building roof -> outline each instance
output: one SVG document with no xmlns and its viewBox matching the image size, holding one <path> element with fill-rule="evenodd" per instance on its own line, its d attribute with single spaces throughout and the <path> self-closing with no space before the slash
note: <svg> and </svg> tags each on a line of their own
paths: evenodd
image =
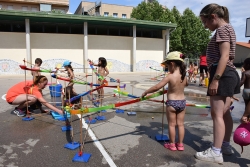
<svg viewBox="0 0 250 167">
<path fill-rule="evenodd" d="M 1 2 L 17 3 L 21 3 L 36 4 L 48 4 L 65 6 L 69 6 L 69 0 L 41 0 L 37 1 L 37 0 L 36 1 L 32 0 L 1 0 Z"/>
<path fill-rule="evenodd" d="M 173 29 L 178 26 L 177 25 L 173 23 L 158 22 L 152 21 L 139 20 L 131 19 L 118 18 L 99 16 L 74 15 L 70 14 L 60 14 L 41 12 L 34 12 L 18 11 L 4 10 L 0 10 L 0 20 L 24 21 L 26 19 L 30 19 L 31 22 L 42 22 L 63 23 L 82 24 L 85 22 L 104 25 L 104 24 L 114 26 L 134 26 L 134 25 L 141 28 L 148 28 L 165 30 L 168 29 Z"/>
<path fill-rule="evenodd" d="M 236 44 L 244 47 L 250 48 L 250 43 L 244 42 L 236 42 Z"/>
</svg>

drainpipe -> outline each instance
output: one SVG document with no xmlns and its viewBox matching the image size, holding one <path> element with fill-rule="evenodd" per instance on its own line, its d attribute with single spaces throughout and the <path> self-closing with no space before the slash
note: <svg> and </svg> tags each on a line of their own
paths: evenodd
<svg viewBox="0 0 250 167">
<path fill-rule="evenodd" d="M 133 26 L 133 49 L 132 53 L 131 64 L 132 66 L 131 71 L 134 72 L 136 71 L 136 26 Z"/>
<path fill-rule="evenodd" d="M 173 29 L 166 29 L 165 38 L 165 46 L 166 44 L 165 48 L 166 48 L 164 57 L 163 58 L 164 61 L 165 57 L 169 51 L 169 48 L 170 44 L 169 46 L 170 39 L 169 39 L 172 32 L 173 32 L 177 29 L 175 28 Z"/>
<path fill-rule="evenodd" d="M 30 66 L 31 69 L 32 65 L 32 60 L 31 56 L 30 41 L 30 26 L 29 19 L 25 19 L 25 23 L 26 35 L 26 56 L 27 60 L 25 60 L 29 63 L 26 65 Z"/>
<path fill-rule="evenodd" d="M 87 62 L 88 56 L 88 23 L 86 22 L 84 22 L 84 46 L 83 57 L 83 61 L 84 69 L 85 73 L 87 73 L 87 69 L 86 69 L 88 66 Z"/>
<path fill-rule="evenodd" d="M 169 51 L 169 38 L 170 34 L 169 31 L 170 33 L 169 29 L 166 29 L 165 38 L 165 48 L 166 48 L 164 57 L 163 58 L 164 61 L 165 57 Z"/>
</svg>

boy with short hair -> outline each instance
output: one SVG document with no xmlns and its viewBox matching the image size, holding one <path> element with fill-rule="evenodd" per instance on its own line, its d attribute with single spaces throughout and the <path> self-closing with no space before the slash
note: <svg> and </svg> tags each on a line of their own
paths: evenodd
<svg viewBox="0 0 250 167">
<path fill-rule="evenodd" d="M 35 61 L 35 67 L 34 65 L 33 69 L 37 69 L 40 70 L 40 67 L 42 63 L 42 59 L 40 58 L 36 58 Z M 33 81 L 35 78 L 36 77 L 41 75 L 41 73 L 37 71 L 32 71 L 31 73 L 33 77 Z"/>
</svg>

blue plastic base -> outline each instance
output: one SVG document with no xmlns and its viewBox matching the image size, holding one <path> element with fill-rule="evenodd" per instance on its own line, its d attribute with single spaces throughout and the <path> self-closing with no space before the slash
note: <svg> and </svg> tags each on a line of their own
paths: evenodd
<svg viewBox="0 0 250 167">
<path fill-rule="evenodd" d="M 101 110 L 101 112 L 108 112 L 105 110 Z"/>
<path fill-rule="evenodd" d="M 132 116 L 136 116 L 136 112 L 127 112 L 127 115 Z"/>
<path fill-rule="evenodd" d="M 67 114 L 67 118 L 70 118 L 70 113 L 68 113 L 64 115 L 60 115 L 59 113 L 52 111 L 51 112 L 51 116 L 52 114 L 53 118 L 57 120 L 62 119 L 62 117 L 66 117 Z"/>
<path fill-rule="evenodd" d="M 32 117 L 26 117 L 21 119 L 24 121 L 30 121 L 36 118 Z"/>
<path fill-rule="evenodd" d="M 71 149 L 69 150 L 74 150 L 80 147 L 80 143 L 76 142 L 70 142 L 72 143 L 68 143 L 64 145 L 64 148 Z"/>
<path fill-rule="evenodd" d="M 124 113 L 124 110 L 120 109 L 116 109 L 116 113 Z"/>
<path fill-rule="evenodd" d="M 100 121 L 103 120 L 106 120 L 106 117 L 104 116 L 98 116 L 94 118 L 98 120 Z"/>
<path fill-rule="evenodd" d="M 93 103 L 95 107 L 99 107 L 100 103 L 98 102 L 93 102 Z"/>
<path fill-rule="evenodd" d="M 169 139 L 167 135 L 166 135 L 158 134 L 160 135 L 156 135 L 155 138 L 157 141 L 169 141 Z"/>
<path fill-rule="evenodd" d="M 57 118 L 56 120 L 62 121 L 66 121 L 68 118 L 62 116 L 62 117 Z"/>
<path fill-rule="evenodd" d="M 78 153 L 77 152 L 72 160 L 74 162 L 88 162 L 91 156 L 91 154 L 87 153 L 83 153 L 80 157 Z"/>
<path fill-rule="evenodd" d="M 91 119 L 93 120 L 88 121 L 90 120 L 86 120 L 85 123 L 95 124 L 96 123 L 96 119 Z"/>
<path fill-rule="evenodd" d="M 70 126 L 62 126 L 61 129 L 63 131 L 71 131 L 73 128 Z"/>
</svg>

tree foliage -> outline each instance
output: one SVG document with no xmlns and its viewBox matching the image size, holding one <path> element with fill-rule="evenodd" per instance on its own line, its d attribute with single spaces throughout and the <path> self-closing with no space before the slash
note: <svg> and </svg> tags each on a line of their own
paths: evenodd
<svg viewBox="0 0 250 167">
<path fill-rule="evenodd" d="M 197 57 L 206 47 L 210 37 L 211 33 L 209 30 L 205 30 L 199 18 L 188 8 L 181 14 L 175 6 L 170 11 L 167 7 L 163 7 L 157 0 L 153 0 L 153 2 L 149 3 L 141 2 L 137 7 L 133 9 L 131 16 L 133 18 L 140 20 L 156 21 L 170 23 L 176 23 L 177 25 L 176 30 L 171 30 L 170 35 L 170 51 L 178 50 L 182 52 L 188 56 L 188 57 L 193 58 Z"/>
</svg>

